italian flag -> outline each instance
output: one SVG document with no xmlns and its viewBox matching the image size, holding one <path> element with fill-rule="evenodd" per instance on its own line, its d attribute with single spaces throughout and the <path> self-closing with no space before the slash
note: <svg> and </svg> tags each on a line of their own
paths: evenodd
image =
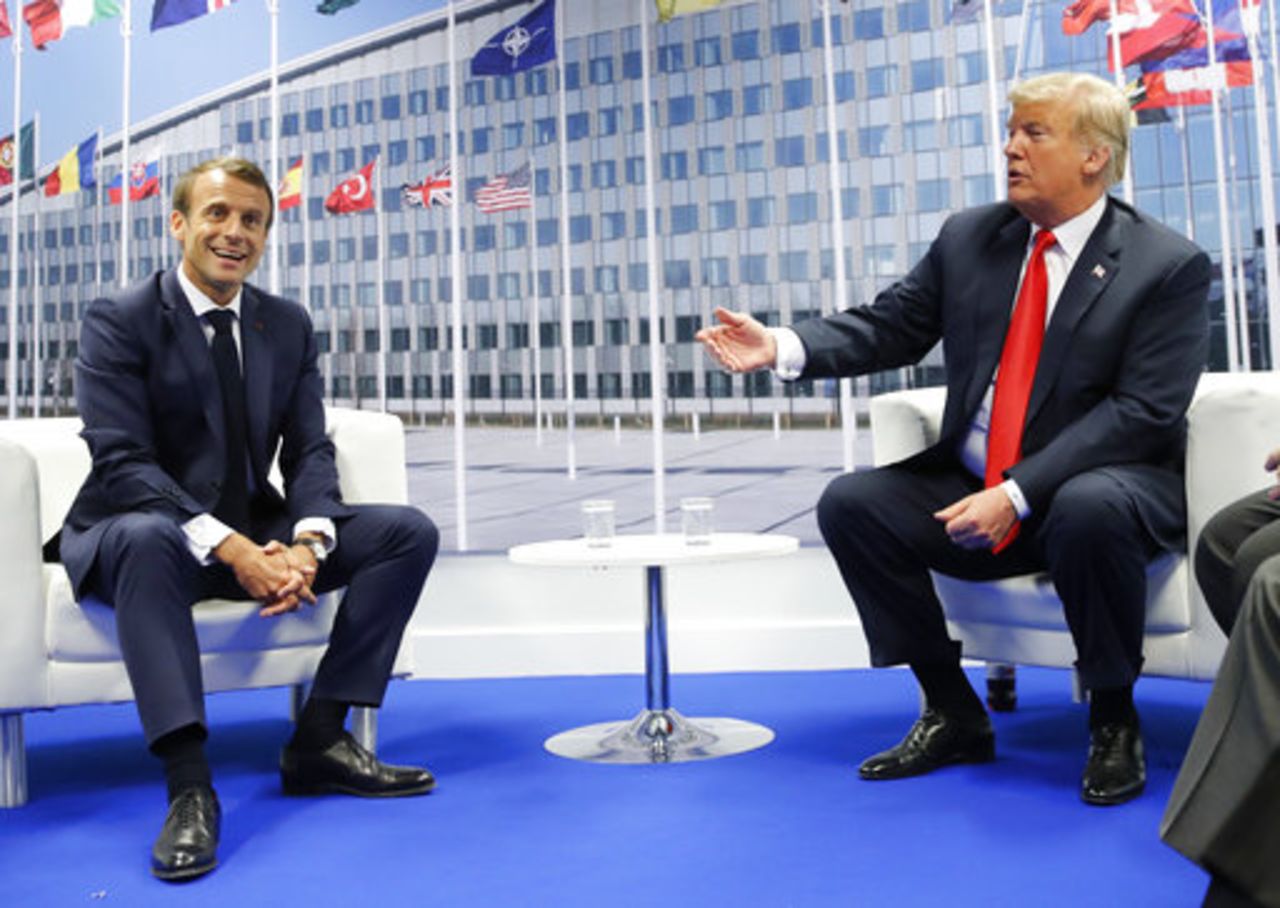
<svg viewBox="0 0 1280 908">
<path fill-rule="evenodd" d="M 60 39 L 68 28 L 86 26 L 103 19 L 117 17 L 121 15 L 121 6 L 118 0 L 35 0 L 23 6 L 23 16 L 29 27 L 33 44 L 38 49 L 43 49 L 50 42 Z"/>
</svg>

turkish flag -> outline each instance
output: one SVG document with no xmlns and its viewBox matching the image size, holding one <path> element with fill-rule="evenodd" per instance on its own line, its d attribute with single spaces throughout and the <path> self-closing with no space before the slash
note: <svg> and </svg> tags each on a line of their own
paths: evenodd
<svg viewBox="0 0 1280 908">
<path fill-rule="evenodd" d="M 377 162 L 376 158 L 363 167 L 360 172 L 343 182 L 330 194 L 325 203 L 325 210 L 335 214 L 342 214 L 374 209 L 376 204 L 376 190 L 373 184 L 373 170 Z"/>
</svg>

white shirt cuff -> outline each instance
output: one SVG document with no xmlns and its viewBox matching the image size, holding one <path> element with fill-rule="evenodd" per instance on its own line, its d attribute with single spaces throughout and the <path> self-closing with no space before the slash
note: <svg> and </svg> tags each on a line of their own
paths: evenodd
<svg viewBox="0 0 1280 908">
<path fill-rule="evenodd" d="M 307 533 L 320 534 L 327 553 L 332 553 L 336 547 L 336 530 L 333 522 L 330 518 L 316 517 L 301 518 L 295 525 L 293 532 L 293 540 L 297 539 L 300 534 Z"/>
<path fill-rule="evenodd" d="M 1016 512 L 1019 520 L 1024 520 L 1031 514 L 1031 510 L 1021 490 L 1015 480 L 1007 479 L 1001 483 L 1000 488 L 1006 493 Z"/>
<path fill-rule="evenodd" d="M 777 353 L 773 372 L 780 380 L 791 381 L 799 378 L 806 363 L 806 352 L 803 344 L 799 337 L 792 329 L 783 327 L 770 327 L 766 329 L 775 340 Z"/>
<path fill-rule="evenodd" d="M 183 523 L 181 527 L 186 537 L 188 548 L 194 558 L 202 565 L 208 565 L 217 562 L 212 554 L 213 550 L 235 531 L 209 513 L 202 513 Z"/>
</svg>

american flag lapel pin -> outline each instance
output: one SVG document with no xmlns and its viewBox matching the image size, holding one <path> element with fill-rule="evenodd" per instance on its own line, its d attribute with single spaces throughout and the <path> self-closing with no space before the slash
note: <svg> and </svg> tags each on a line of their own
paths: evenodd
<svg viewBox="0 0 1280 908">
<path fill-rule="evenodd" d="M 1096 278 L 1100 280 L 1106 277 L 1106 269 L 1101 265 L 1099 264 L 1094 266 L 1091 273 Z"/>
</svg>

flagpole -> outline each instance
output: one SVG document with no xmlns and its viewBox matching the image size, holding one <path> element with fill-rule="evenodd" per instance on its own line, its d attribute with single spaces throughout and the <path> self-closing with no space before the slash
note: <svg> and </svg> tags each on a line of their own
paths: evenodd
<svg viewBox="0 0 1280 908">
<path fill-rule="evenodd" d="M 1120 34 L 1118 30 L 1118 9 L 1117 0 L 1109 0 L 1110 22 L 1107 34 L 1112 38 L 1108 43 L 1115 83 L 1117 88 L 1124 95 L 1125 91 L 1124 73 L 1120 43 Z M 1134 190 L 1132 178 L 1132 167 L 1126 166 L 1122 180 L 1122 190 L 1125 201 L 1132 206 L 1134 199 Z M 1130 160 L 1132 156 L 1132 150 L 1130 146 Z"/>
<path fill-rule="evenodd" d="M 841 192 L 842 184 L 838 151 L 838 144 L 831 17 L 834 13 L 831 7 L 832 0 L 825 0 L 820 6 L 823 23 L 823 46 L 827 136 L 829 164 L 830 215 L 832 231 L 835 289 L 832 310 L 839 312 L 845 305 L 848 298 L 844 251 L 845 245 Z M 843 378 L 839 380 L 839 400 L 842 434 L 843 471 L 847 473 L 854 470 L 857 429 L 851 379 Z"/>
<path fill-rule="evenodd" d="M 1271 134 L 1264 63 L 1260 53 L 1260 7 L 1241 3 L 1241 12 L 1253 74 L 1255 119 L 1257 123 L 1257 134 L 1260 186 L 1262 201 L 1266 298 L 1268 319 L 1268 339 L 1269 361 L 1274 364 L 1280 351 L 1280 258 L 1277 253 L 1275 192 L 1272 168 Z"/>
<path fill-rule="evenodd" d="M 558 94 L 558 135 L 560 182 L 560 222 L 562 283 L 561 302 L 561 341 L 564 354 L 564 376 L 566 424 L 567 474 L 570 480 L 576 479 L 576 426 L 571 296 L 567 140 L 567 107 L 563 53 L 564 23 L 566 19 L 562 11 L 555 29 Z M 649 124 L 646 109 L 646 130 Z"/>
<path fill-rule="evenodd" d="M 124 0 L 121 30 L 123 43 L 122 138 L 122 175 L 121 254 L 119 270 L 119 287 L 127 287 L 129 278 L 130 230 L 131 187 L 130 158 L 130 132 L 131 54 L 132 21 L 131 0 Z"/>
<path fill-rule="evenodd" d="M 1183 159 L 1187 164 L 1182 167 L 1182 177 L 1184 205 L 1184 215 L 1187 225 L 1187 237 L 1194 242 L 1196 238 L 1196 230 L 1191 180 L 1191 169 L 1190 165 L 1191 153 L 1186 118 L 1186 106 L 1181 104 L 1178 108 L 1179 117 L 1176 127 L 1180 136 Z"/>
<path fill-rule="evenodd" d="M 1247 301 L 1248 291 L 1245 278 L 1244 263 L 1246 248 L 1240 229 L 1240 219 L 1233 219 L 1230 226 L 1234 247 L 1238 253 L 1235 260 L 1236 278 L 1236 314 L 1240 348 L 1239 358 L 1241 371 L 1252 371 L 1252 357 L 1249 327 L 1250 323 Z M 1238 183 L 1236 173 L 1238 158 L 1235 139 L 1234 122 L 1234 107 L 1227 80 L 1226 62 L 1218 64 L 1224 77 L 1223 90 L 1226 122 L 1228 197 L 1232 200 L 1239 200 Z"/>
<path fill-rule="evenodd" d="M 17 415 L 17 356 L 18 278 L 19 214 L 22 170 L 21 95 L 21 77 L 22 37 L 20 28 L 15 28 L 13 33 L 12 50 L 14 58 L 13 101 L 14 131 L 14 157 L 12 173 L 10 251 L 10 303 L 8 313 L 8 354 L 6 366 L 6 380 L 8 391 L 8 419 L 15 419 Z M 34 168 L 36 159 L 33 152 L 32 159 Z"/>
<path fill-rule="evenodd" d="M 465 410 L 464 387 L 467 376 L 463 345 L 461 296 L 463 292 L 460 223 L 460 213 L 465 187 L 458 161 L 458 145 L 456 31 L 455 1 L 448 0 L 449 136 L 449 156 L 450 178 L 453 196 L 450 214 L 451 236 L 451 323 L 454 420 L 454 473 L 458 552 L 468 551 L 465 443 Z"/>
<path fill-rule="evenodd" d="M 102 191 L 105 187 L 100 185 L 95 191 L 95 197 L 93 231 L 91 250 L 95 267 L 94 283 L 95 287 L 95 297 L 100 297 L 102 293 L 101 258 L 101 226 L 103 201 Z M 100 137 L 98 149 L 100 160 L 104 153 L 103 144 Z M 102 127 L 100 126 L 98 135 L 102 135 Z"/>
<path fill-rule="evenodd" d="M 536 234 L 536 181 L 532 153 L 529 158 L 530 180 L 529 232 L 528 238 L 530 269 L 532 273 L 533 312 L 530 321 L 534 400 L 535 443 L 539 448 L 543 444 L 541 374 L 540 311 L 540 300 Z"/>
<path fill-rule="evenodd" d="M 987 71 L 987 103 L 990 121 L 989 125 L 991 146 L 991 173 L 995 200 L 1002 200 L 1005 196 L 1005 189 L 1002 133 L 999 115 L 999 103 L 996 82 L 996 69 L 993 0 L 984 0 L 983 30 L 985 59 Z"/>
<path fill-rule="evenodd" d="M 271 186 L 278 187 L 280 178 L 279 155 L 279 139 L 280 127 L 278 74 L 279 66 L 279 0 L 265 0 L 270 22 L 270 70 L 269 74 L 270 114 L 270 158 L 268 171 Z M 270 266 L 269 285 L 272 295 L 279 295 L 281 286 L 280 276 L 281 266 L 278 255 L 277 241 L 279 229 L 268 233 L 268 253 Z M 276 192 L 274 218 L 278 223 L 280 214 L 278 192 Z M 377 217 L 381 218 L 380 201 L 376 206 Z M 385 412 L 385 400 L 382 391 L 380 397 Z M 379 241 L 381 244 L 381 230 L 379 221 Z M 381 261 L 381 246 L 378 253 Z"/>
<path fill-rule="evenodd" d="M 1234 274 L 1230 230 L 1229 210 L 1226 194 L 1225 153 L 1222 140 L 1222 126 L 1215 41 L 1214 17 L 1210 0 L 1206 0 L 1209 16 L 1203 17 L 1206 21 L 1208 57 L 1210 70 L 1210 92 L 1215 158 L 1215 168 L 1220 236 L 1222 248 L 1221 259 L 1221 271 L 1224 305 L 1224 314 L 1227 348 L 1228 370 L 1234 372 L 1240 370 L 1240 355 L 1236 322 Z"/>
<path fill-rule="evenodd" d="M 302 306 L 314 316 L 314 311 L 311 299 L 311 280 L 310 233 L 308 212 L 309 204 L 306 190 L 308 175 L 306 160 L 307 153 L 304 151 L 301 157 L 302 165 L 300 175 L 300 202 L 298 208 L 303 229 L 303 251 Z M 332 348 L 332 327 L 330 335 Z"/>
<path fill-rule="evenodd" d="M 41 335 L 41 305 L 43 245 L 41 235 L 42 194 L 39 190 L 37 180 L 37 188 L 34 194 L 34 249 L 29 249 L 31 265 L 32 304 L 31 317 L 32 382 L 31 405 L 32 417 L 38 419 L 40 415 L 41 401 L 41 379 L 42 360 L 40 347 Z M 35 116 L 36 127 L 33 142 L 34 149 L 33 164 L 40 160 L 40 111 L 37 109 Z"/>
<path fill-rule="evenodd" d="M 661 313 L 658 289 L 658 259 L 655 193 L 653 179 L 654 166 L 649 38 L 650 26 L 642 4 L 640 28 L 641 39 L 644 164 L 645 181 L 646 251 L 648 274 L 648 303 L 650 394 L 652 428 L 654 532 L 661 534 L 665 531 L 665 518 L 664 387 L 664 350 L 661 339 Z"/>
<path fill-rule="evenodd" d="M 370 186 L 369 191 L 374 193 L 377 243 L 376 292 L 379 342 L 378 348 L 376 372 L 378 383 L 378 399 L 381 412 L 387 412 L 387 390 L 388 318 L 385 299 L 385 245 L 384 228 L 385 214 L 380 193 Z M 375 159 L 374 173 L 379 172 L 380 156 Z"/>
</svg>

